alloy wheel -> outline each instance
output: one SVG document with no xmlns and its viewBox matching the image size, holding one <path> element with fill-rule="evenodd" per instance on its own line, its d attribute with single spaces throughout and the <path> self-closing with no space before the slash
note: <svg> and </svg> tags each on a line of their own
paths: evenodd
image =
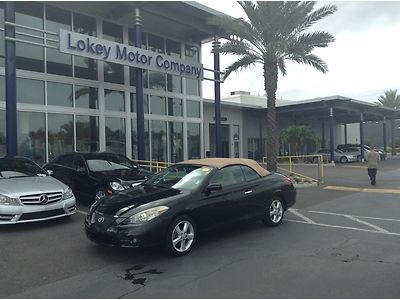
<svg viewBox="0 0 400 300">
<path fill-rule="evenodd" d="M 176 225 L 173 229 L 171 239 L 172 237 L 172 245 L 175 251 L 182 253 L 186 252 L 192 245 L 194 240 L 194 228 L 192 224 L 187 220 L 183 220 L 177 224 Z"/>
<path fill-rule="evenodd" d="M 274 199 L 271 204 L 270 206 L 269 215 L 270 219 L 274 224 L 278 224 L 281 220 L 283 216 L 283 207 L 281 201 L 277 199 Z"/>
</svg>

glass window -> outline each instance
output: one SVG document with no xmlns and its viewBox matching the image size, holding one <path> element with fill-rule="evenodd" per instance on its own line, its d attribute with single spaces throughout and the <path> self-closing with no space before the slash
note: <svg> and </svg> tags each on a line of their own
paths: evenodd
<svg viewBox="0 0 400 300">
<path fill-rule="evenodd" d="M 97 88 L 81 86 L 76 85 L 75 88 L 75 106 L 77 107 L 94 109 L 98 109 L 98 90 Z"/>
<path fill-rule="evenodd" d="M 92 59 L 80 56 L 74 56 L 74 67 L 75 77 L 87 79 L 97 80 L 97 60 Z M 83 34 L 93 36 L 97 36 L 96 27 L 96 19 L 88 16 L 82 15 L 77 13 L 73 13 L 74 31 Z"/>
<path fill-rule="evenodd" d="M 5 44 L 4 35 L 4 31 L 0 31 L 0 67 L 4 67 L 5 65 Z M 4 6 L 5 2 L 1 1 L 3 2 L 0 2 L 0 27 L 4 29 Z"/>
<path fill-rule="evenodd" d="M 105 119 L 106 147 L 106 151 L 126 155 L 126 144 L 125 140 L 126 132 L 125 119 L 123 118 L 106 117 Z"/>
<path fill-rule="evenodd" d="M 178 93 L 182 93 L 182 78 L 179 76 L 178 76 L 167 74 L 167 90 L 170 92 Z"/>
<path fill-rule="evenodd" d="M 172 98 L 168 98 L 168 115 L 173 116 L 182 116 L 183 114 L 183 109 L 182 104 L 183 100 L 182 99 Z"/>
<path fill-rule="evenodd" d="M 94 152 L 99 151 L 99 118 L 96 116 L 82 116 L 76 115 L 76 151 Z"/>
<path fill-rule="evenodd" d="M 58 83 L 52 82 L 48 82 L 47 85 L 47 104 L 50 105 L 63 106 L 72 107 L 73 105 L 73 92 L 72 85 L 68 84 Z"/>
<path fill-rule="evenodd" d="M 152 35 L 153 34 L 148 34 L 148 50 L 153 51 L 159 53 L 165 53 L 164 40 L 164 39 L 158 36 Z"/>
<path fill-rule="evenodd" d="M 173 56 L 179 58 L 181 57 L 181 44 L 178 42 L 172 40 L 166 39 L 166 53 L 171 56 Z"/>
<path fill-rule="evenodd" d="M 187 117 L 201 118 L 200 117 L 200 102 L 198 101 L 187 100 L 186 102 L 187 106 Z"/>
<path fill-rule="evenodd" d="M 53 159 L 57 156 L 64 153 L 69 152 L 74 150 L 74 136 L 73 115 L 58 114 L 48 113 L 48 138 L 49 144 L 48 148 L 49 154 L 48 153 L 49 161 Z"/>
<path fill-rule="evenodd" d="M 166 108 L 165 97 L 155 96 L 151 95 L 150 98 L 150 113 L 153 114 L 162 115 L 166 115 Z"/>
<path fill-rule="evenodd" d="M 136 102 L 137 98 L 135 93 L 131 93 L 130 95 L 131 101 L 131 112 L 136 112 L 137 110 L 137 106 Z M 147 114 L 149 113 L 149 106 L 148 95 L 143 94 L 144 108 L 144 113 Z"/>
<path fill-rule="evenodd" d="M 260 177 L 257 172 L 256 172 L 252 169 L 249 167 L 245 166 L 241 166 L 242 170 L 243 170 L 246 181 L 251 181 L 260 178 Z"/>
<path fill-rule="evenodd" d="M 169 131 L 170 153 L 170 162 L 174 162 L 172 163 L 178 162 L 183 160 L 183 123 L 181 122 L 169 122 Z"/>
<path fill-rule="evenodd" d="M 72 55 L 61 53 L 59 49 L 55 49 L 47 48 L 47 73 L 68 76 L 72 76 Z M 71 16 L 70 12 L 65 10 L 49 6 L 46 6 L 46 30 L 51 32 L 58 33 L 60 29 L 71 30 Z M 59 47 L 59 42 L 48 41 L 48 45 Z M 53 35 L 49 35 L 47 36 L 54 39 L 56 37 Z"/>
<path fill-rule="evenodd" d="M 138 158 L 138 149 L 137 128 L 137 121 L 136 119 L 132 119 L 131 127 L 132 149 L 132 157 L 133 159 Z M 144 123 L 144 127 L 145 145 L 145 160 L 150 160 L 149 131 L 149 121 L 145 119 Z"/>
<path fill-rule="evenodd" d="M 151 123 L 151 137 L 152 155 L 151 157 L 152 161 L 162 162 L 166 162 L 167 160 L 167 148 L 166 121 L 152 120 Z"/>
<path fill-rule="evenodd" d="M 198 123 L 187 123 L 187 127 L 188 151 L 188 159 L 196 159 L 201 158 L 200 151 L 200 124 Z"/>
<path fill-rule="evenodd" d="M 199 54 L 198 47 L 189 45 L 185 45 L 185 59 L 190 60 L 197 62 L 199 61 Z"/>
<path fill-rule="evenodd" d="M 32 45 L 25 43 L 16 42 L 16 63 L 17 69 L 21 69 L 39 72 L 44 72 L 44 47 L 40 46 Z M 15 23 L 39 29 L 43 29 L 43 5 L 37 2 L 23 1 L 15 1 Z M 38 32 L 23 28 L 18 28 L 18 32 L 23 32 L 37 37 L 22 36 L 21 34 L 16 34 L 16 38 L 33 42 L 43 44 L 43 34 Z"/>
<path fill-rule="evenodd" d="M 166 87 L 166 81 L 165 74 L 163 73 L 152 71 L 148 71 L 149 77 L 149 88 L 152 89 L 162 90 L 165 91 Z"/>
<path fill-rule="evenodd" d="M 104 81 L 119 84 L 124 84 L 124 70 L 123 65 L 114 63 L 104 62 Z M 114 42 L 123 43 L 123 31 L 121 26 L 111 23 L 103 21 L 103 38 Z"/>
<path fill-rule="evenodd" d="M 248 158 L 258 160 L 261 158 L 260 139 L 258 138 L 248 138 Z"/>
<path fill-rule="evenodd" d="M 5 101 L 6 97 L 5 96 L 5 76 L 0 76 L 0 101 Z"/>
<path fill-rule="evenodd" d="M 104 89 L 105 108 L 106 110 L 119 111 L 125 111 L 125 100 L 124 95 L 126 94 L 122 91 L 117 91 Z"/>
<path fill-rule="evenodd" d="M 65 154 L 67 155 L 63 155 L 56 157 L 53 161 L 53 163 L 63 166 L 69 167 L 71 168 L 73 167 L 74 159 L 75 155 L 73 154 Z"/>
<path fill-rule="evenodd" d="M 209 183 L 212 184 L 221 184 L 223 188 L 226 187 L 235 185 L 244 182 L 245 180 L 243 173 L 240 166 L 229 166 L 217 171 L 211 178 Z"/>
<path fill-rule="evenodd" d="M 44 81 L 34 80 L 29 79 L 17 78 L 17 84 L 16 82 L 17 90 L 17 102 L 23 103 L 40 104 L 45 104 L 44 87 Z"/>
<path fill-rule="evenodd" d="M 6 114 L 5 110 L 0 110 L 0 157 L 4 157 L 6 154 Z"/>
<path fill-rule="evenodd" d="M 199 84 L 198 80 L 193 79 L 189 78 L 186 78 L 186 94 L 190 95 L 199 96 Z"/>
<path fill-rule="evenodd" d="M 18 154 L 32 159 L 40 165 L 44 164 L 45 160 L 45 113 L 27 112 L 23 112 L 19 111 L 17 114 L 17 118 L 18 124 L 17 128 L 18 150 Z"/>
</svg>

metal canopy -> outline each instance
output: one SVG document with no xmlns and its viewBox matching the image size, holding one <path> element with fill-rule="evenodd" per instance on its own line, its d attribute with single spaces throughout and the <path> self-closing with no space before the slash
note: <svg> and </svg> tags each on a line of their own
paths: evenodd
<svg viewBox="0 0 400 300">
<path fill-rule="evenodd" d="M 382 121 L 385 116 L 388 119 L 400 119 L 400 110 L 396 110 L 379 105 L 339 96 L 319 98 L 301 101 L 297 103 L 283 106 L 279 106 L 276 108 L 278 116 L 294 117 L 297 119 L 329 119 L 329 109 L 332 107 L 334 111 L 334 122 L 343 124 L 348 123 L 355 123 L 360 122 L 360 114 L 363 113 L 364 121 Z"/>
<path fill-rule="evenodd" d="M 145 31 L 177 39 L 199 43 L 212 40 L 215 34 L 220 34 L 216 26 L 207 25 L 207 18 L 214 16 L 222 16 L 227 15 L 195 2 L 169 1 L 93 1 L 55 1 L 53 2 L 45 2 L 55 6 L 105 18 L 127 26 L 133 26 L 133 19 L 135 8 L 140 8 Z"/>
</svg>

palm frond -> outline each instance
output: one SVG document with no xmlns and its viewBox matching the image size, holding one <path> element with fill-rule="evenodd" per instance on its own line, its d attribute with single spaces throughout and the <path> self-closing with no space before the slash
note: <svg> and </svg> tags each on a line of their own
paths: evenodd
<svg viewBox="0 0 400 300">
<path fill-rule="evenodd" d="M 313 54 L 309 54 L 301 56 L 296 55 L 292 55 L 288 57 L 291 60 L 301 64 L 306 64 L 311 66 L 325 74 L 328 70 L 328 67 L 326 63 L 321 59 L 317 56 Z"/>
<path fill-rule="evenodd" d="M 248 68 L 252 65 L 254 65 L 258 62 L 260 62 L 258 57 L 257 56 L 247 55 L 242 57 L 227 67 L 226 68 L 224 72 L 224 80 L 233 72 L 237 72 Z"/>
</svg>

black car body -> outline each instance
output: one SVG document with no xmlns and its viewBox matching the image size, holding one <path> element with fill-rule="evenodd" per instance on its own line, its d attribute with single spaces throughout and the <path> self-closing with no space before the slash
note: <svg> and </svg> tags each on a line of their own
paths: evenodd
<svg viewBox="0 0 400 300">
<path fill-rule="evenodd" d="M 124 156 L 119 154 L 103 152 L 92 153 L 73 152 L 61 155 L 45 165 L 45 169 L 51 171 L 53 176 L 71 187 L 76 197 L 80 200 L 91 203 L 102 197 L 110 195 L 117 191 L 122 191 L 144 181 L 152 173 L 140 167 Z"/>
<path fill-rule="evenodd" d="M 246 219 L 262 219 L 266 225 L 275 226 L 279 225 L 282 220 L 284 212 L 296 202 L 296 191 L 290 179 L 283 175 L 276 173 L 270 173 L 258 165 L 255 161 L 247 159 L 232 159 L 210 158 L 183 162 L 172 166 L 162 171 L 140 185 L 103 199 L 95 203 L 91 208 L 85 220 L 85 227 L 88 238 L 97 243 L 125 247 L 140 247 L 164 244 L 169 253 L 176 256 L 185 254 L 190 251 L 196 239 L 198 231 L 209 229 L 221 225 Z"/>
</svg>

